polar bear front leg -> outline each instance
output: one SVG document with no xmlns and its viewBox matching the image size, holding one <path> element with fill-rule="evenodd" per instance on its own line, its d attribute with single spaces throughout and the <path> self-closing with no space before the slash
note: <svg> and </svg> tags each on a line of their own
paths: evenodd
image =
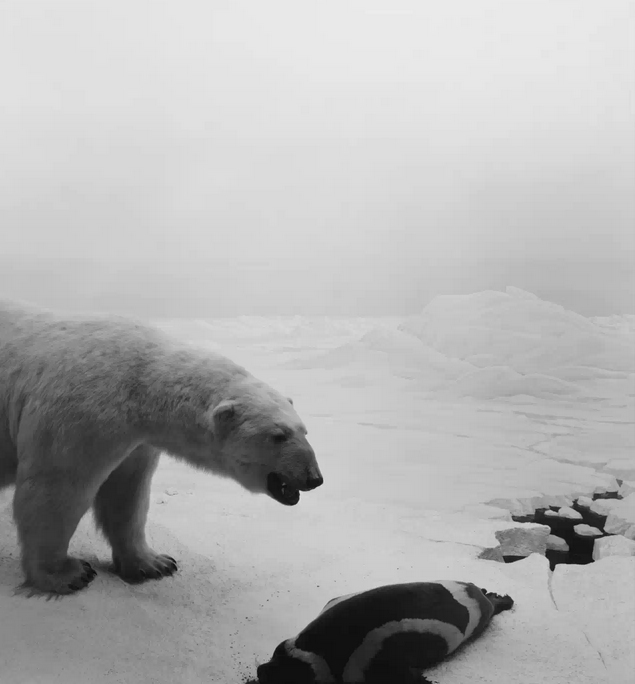
<svg viewBox="0 0 635 684">
<path fill-rule="evenodd" d="M 160 452 L 156 448 L 145 444 L 137 447 L 131 453 L 109 476 L 99 489 L 94 502 L 95 519 L 112 547 L 114 569 L 124 580 L 134 583 L 170 575 L 177 571 L 177 563 L 172 557 L 155 553 L 147 544 L 145 537 L 145 526 L 149 504 L 151 480 L 158 463 Z"/>
<path fill-rule="evenodd" d="M 22 551 L 22 564 L 25 575 L 24 587 L 36 592 L 51 594 L 69 594 L 85 587 L 91 582 L 96 573 L 87 562 L 67 556 L 69 542 L 80 520 L 90 506 L 90 497 L 85 490 L 79 490 L 68 483 L 64 473 L 54 472 L 31 474 L 25 469 L 18 468 L 14 501 L 14 516 Z"/>
</svg>

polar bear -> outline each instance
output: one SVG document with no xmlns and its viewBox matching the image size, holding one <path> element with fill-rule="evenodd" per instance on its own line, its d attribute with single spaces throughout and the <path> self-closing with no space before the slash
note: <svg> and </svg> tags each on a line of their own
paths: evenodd
<svg viewBox="0 0 635 684">
<path fill-rule="evenodd" d="M 0 300 L 0 488 L 15 484 L 13 510 L 21 548 L 25 585 L 38 593 L 69 594 L 86 586 L 96 574 L 87 562 L 68 556 L 68 544 L 81 518 L 92 506 L 96 522 L 111 546 L 115 572 L 128 581 L 137 582 L 172 574 L 177 568 L 174 558 L 156 553 L 146 543 L 144 531 L 149 502 L 150 482 L 161 452 L 168 453 L 192 465 L 232 479 L 253 493 L 265 493 L 283 505 L 297 505 L 301 491 L 313 490 L 324 482 L 304 424 L 288 399 L 227 358 L 177 341 L 158 329 L 127 318 L 107 316 L 62 315 L 22 303 Z"/>
</svg>

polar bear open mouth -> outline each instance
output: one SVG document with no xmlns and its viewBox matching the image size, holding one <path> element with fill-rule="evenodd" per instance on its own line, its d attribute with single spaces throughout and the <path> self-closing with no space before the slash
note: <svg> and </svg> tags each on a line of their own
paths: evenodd
<svg viewBox="0 0 635 684">
<path fill-rule="evenodd" d="M 267 476 L 267 488 L 270 495 L 277 501 L 282 504 L 290 506 L 295 505 L 299 502 L 300 497 L 300 493 L 298 489 L 292 486 L 280 475 L 278 473 L 272 472 Z"/>
</svg>

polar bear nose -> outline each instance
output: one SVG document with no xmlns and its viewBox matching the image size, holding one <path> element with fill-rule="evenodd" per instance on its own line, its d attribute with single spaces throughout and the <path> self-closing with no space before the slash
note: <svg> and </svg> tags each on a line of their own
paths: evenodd
<svg viewBox="0 0 635 684">
<path fill-rule="evenodd" d="M 320 475 L 309 478 L 306 483 L 307 490 L 312 490 L 322 485 L 323 483 L 323 477 Z"/>
</svg>

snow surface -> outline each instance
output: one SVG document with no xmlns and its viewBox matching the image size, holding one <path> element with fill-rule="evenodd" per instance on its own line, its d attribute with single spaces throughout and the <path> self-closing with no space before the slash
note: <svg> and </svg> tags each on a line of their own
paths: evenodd
<svg viewBox="0 0 635 684">
<path fill-rule="evenodd" d="M 93 562 L 100 573 L 87 590 L 55 602 L 12 594 L 20 579 L 19 558 L 9 512 L 10 492 L 0 493 L 0 684 L 172 682 L 237 684 L 255 675 L 255 663 L 268 659 L 278 642 L 298 632 L 331 598 L 385 583 L 439 579 L 467 580 L 515 598 L 515 610 L 499 615 L 481 638 L 427 675 L 441 684 L 495 682 L 588 684 L 629 681 L 632 651 L 625 615 L 634 614 L 635 558 L 607 558 L 595 564 L 550 572 L 546 559 L 536 554 L 510 565 L 477 559 L 484 549 L 497 546 L 495 531 L 511 527 L 508 510 L 523 510 L 545 501 L 567 505 L 578 495 L 616 486 L 614 474 L 634 471 L 635 317 L 586 318 L 513 287 L 504 291 L 436 298 L 418 316 L 402 319 L 280 317 L 160 322 L 175 334 L 226 354 L 294 399 L 319 458 L 326 482 L 291 509 L 245 492 L 236 485 L 189 468 L 166 457 L 155 475 L 149 525 L 151 544 L 180 560 L 180 572 L 173 578 L 132 587 L 107 572 L 108 550 L 88 518 L 83 520 L 70 548 Z"/>
</svg>

